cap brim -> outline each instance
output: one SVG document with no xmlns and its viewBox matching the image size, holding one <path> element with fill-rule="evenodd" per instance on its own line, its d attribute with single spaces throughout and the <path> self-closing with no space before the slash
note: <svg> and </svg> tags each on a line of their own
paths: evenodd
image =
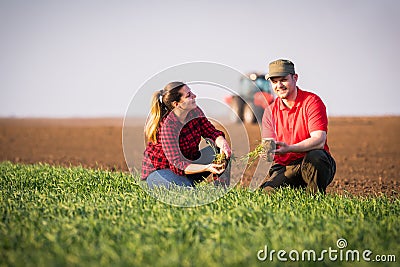
<svg viewBox="0 0 400 267">
<path fill-rule="evenodd" d="M 275 72 L 277 73 L 267 74 L 267 79 L 273 78 L 276 77 L 284 77 L 292 73 L 284 72 Z"/>
</svg>

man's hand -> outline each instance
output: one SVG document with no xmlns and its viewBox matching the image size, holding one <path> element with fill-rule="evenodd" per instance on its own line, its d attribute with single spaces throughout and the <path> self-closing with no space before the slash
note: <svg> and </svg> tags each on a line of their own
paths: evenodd
<svg viewBox="0 0 400 267">
<path fill-rule="evenodd" d="M 284 142 L 278 141 L 276 143 L 277 148 L 275 151 L 276 154 L 284 154 L 290 152 L 299 153 L 303 153 L 311 150 L 318 149 L 323 149 L 326 141 L 326 132 L 321 130 L 317 130 L 319 131 L 314 131 L 310 133 L 310 137 L 296 144 L 289 145 Z"/>
<path fill-rule="evenodd" d="M 285 154 L 289 152 L 291 152 L 290 148 L 291 147 L 284 142 L 278 141 L 276 143 L 276 147 L 277 147 L 274 152 L 276 153 L 274 154 Z"/>
</svg>

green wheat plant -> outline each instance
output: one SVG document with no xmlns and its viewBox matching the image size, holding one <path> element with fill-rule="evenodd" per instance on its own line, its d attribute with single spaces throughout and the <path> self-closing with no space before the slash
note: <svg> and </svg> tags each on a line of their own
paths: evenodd
<svg viewBox="0 0 400 267">
<path fill-rule="evenodd" d="M 251 166 L 259 157 L 263 157 L 264 156 L 267 161 L 272 162 L 274 157 L 274 155 L 273 151 L 274 151 L 276 147 L 274 141 L 268 140 L 262 140 L 254 149 L 243 156 L 241 158 L 242 161 L 247 162 L 248 166 Z"/>
<path fill-rule="evenodd" d="M 0 266 L 261 266 L 282 266 L 278 259 L 261 261 L 256 255 L 266 248 L 277 251 L 337 249 L 337 241 L 344 238 L 347 242 L 347 249 L 362 251 L 368 249 L 375 255 L 396 255 L 399 262 L 400 241 L 400 202 L 398 198 L 390 198 L 385 196 L 355 197 L 343 192 L 343 194 L 311 195 L 304 191 L 284 188 L 268 193 L 261 191 L 252 192 L 243 188 L 234 188 L 208 204 L 191 207 L 173 206 L 159 200 L 142 187 L 138 177 L 129 173 L 73 167 L 68 168 L 39 164 L 27 165 L 2 162 L 0 166 Z M 321 262 L 288 262 L 289 265 L 322 266 L 338 265 L 343 266 L 396 266 L 391 262 L 333 262 L 326 258 Z M 175 194 L 186 194 L 183 199 L 188 202 L 195 192 L 178 188 L 168 196 L 173 198 Z M 198 194 L 208 194 L 207 190 Z"/>
</svg>

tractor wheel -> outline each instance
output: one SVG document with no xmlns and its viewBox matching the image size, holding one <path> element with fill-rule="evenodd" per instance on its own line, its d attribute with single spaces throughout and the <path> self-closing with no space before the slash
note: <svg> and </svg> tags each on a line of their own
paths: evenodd
<svg viewBox="0 0 400 267">
<path fill-rule="evenodd" d="M 243 122 L 249 124 L 254 123 L 256 121 L 256 117 L 250 105 L 246 104 L 243 109 Z"/>
<path fill-rule="evenodd" d="M 243 100 L 238 97 L 233 97 L 230 106 L 232 110 L 231 111 L 229 114 L 229 118 L 231 122 L 235 123 L 239 123 L 242 119 L 243 115 Z"/>
</svg>

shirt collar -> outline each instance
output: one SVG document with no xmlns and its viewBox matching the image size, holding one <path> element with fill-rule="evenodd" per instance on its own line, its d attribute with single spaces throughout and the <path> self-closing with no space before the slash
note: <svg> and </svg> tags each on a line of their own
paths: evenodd
<svg viewBox="0 0 400 267">
<path fill-rule="evenodd" d="M 179 120 L 177 116 L 171 111 L 165 116 L 164 120 L 165 122 L 166 120 L 170 123 L 179 124 L 177 125 L 182 125 L 182 124 Z M 185 124 L 186 123 L 194 118 L 198 117 L 198 107 L 195 109 L 190 111 L 187 116 L 185 120 Z"/>
<path fill-rule="evenodd" d="M 171 111 L 169 112 L 165 115 L 165 116 L 163 120 L 163 123 L 174 124 L 181 124 L 178 118 L 175 114 L 175 113 Z"/>
<path fill-rule="evenodd" d="M 296 97 L 294 106 L 291 108 L 297 107 L 295 108 L 299 107 L 304 97 L 303 92 L 299 87 L 295 87 L 297 88 L 297 95 Z M 283 102 L 281 98 L 279 102 L 279 109 L 282 110 L 289 109 Z"/>
</svg>

